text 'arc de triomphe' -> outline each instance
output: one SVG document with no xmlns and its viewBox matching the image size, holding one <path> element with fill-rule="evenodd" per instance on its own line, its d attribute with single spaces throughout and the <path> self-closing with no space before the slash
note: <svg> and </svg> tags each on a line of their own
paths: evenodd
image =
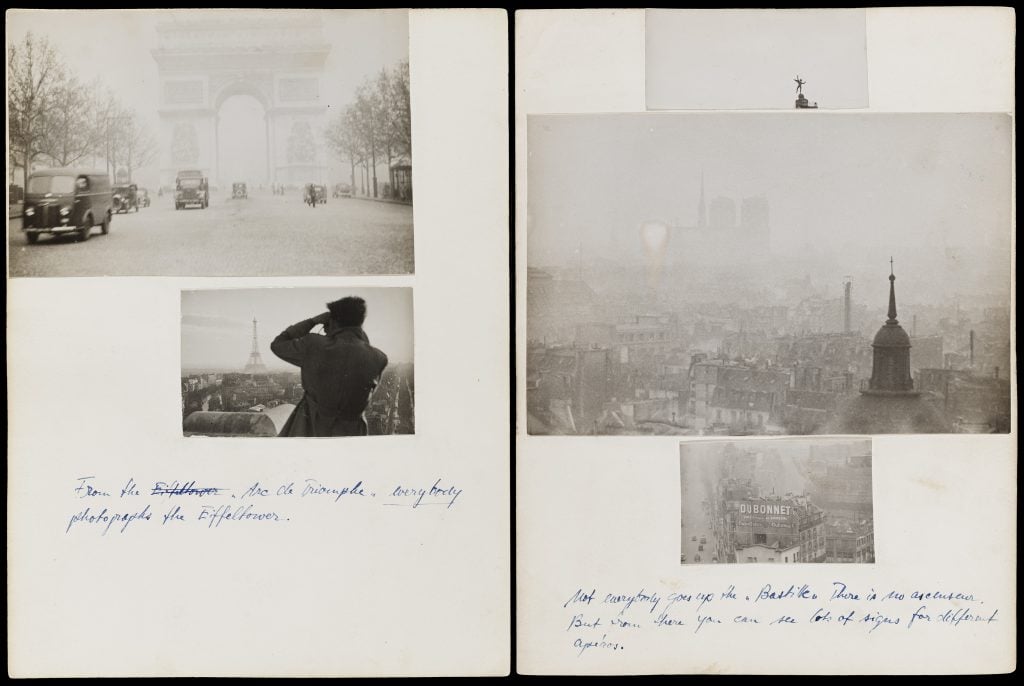
<svg viewBox="0 0 1024 686">
<path fill-rule="evenodd" d="M 321 81 L 330 46 L 324 41 L 320 19 L 315 16 L 280 15 L 267 17 L 237 15 L 222 19 L 175 18 L 157 25 L 158 47 L 152 53 L 159 71 L 161 138 L 160 184 L 172 187 L 178 169 L 201 169 L 215 185 L 233 181 L 220 178 L 218 114 L 223 102 L 234 95 L 250 95 L 262 104 L 265 112 L 266 177 L 270 183 L 297 184 L 322 181 L 326 166 L 320 141 L 327 107 L 321 102 Z"/>
</svg>

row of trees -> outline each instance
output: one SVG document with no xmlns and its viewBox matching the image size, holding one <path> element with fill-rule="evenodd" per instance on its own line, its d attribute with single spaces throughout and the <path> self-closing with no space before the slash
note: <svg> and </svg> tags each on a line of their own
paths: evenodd
<svg viewBox="0 0 1024 686">
<path fill-rule="evenodd" d="M 60 167 L 76 165 L 87 158 L 98 157 L 106 160 L 108 170 L 126 169 L 129 179 L 133 170 L 151 162 L 157 151 L 156 140 L 134 111 L 124 107 L 99 79 L 86 83 L 81 82 L 46 38 L 29 33 L 21 42 L 8 46 L 9 161 L 12 168 L 21 166 L 25 185 L 33 164 L 40 163 Z"/>
<path fill-rule="evenodd" d="M 386 162 L 389 169 L 396 161 L 411 161 L 411 118 L 408 61 L 403 61 L 390 70 L 385 68 L 375 77 L 366 79 L 357 89 L 355 101 L 329 123 L 326 132 L 326 140 L 339 159 L 349 162 L 351 169 L 351 181 L 354 188 L 356 168 L 360 167 L 368 187 L 372 189 L 372 197 L 378 197 L 377 165 Z"/>
</svg>

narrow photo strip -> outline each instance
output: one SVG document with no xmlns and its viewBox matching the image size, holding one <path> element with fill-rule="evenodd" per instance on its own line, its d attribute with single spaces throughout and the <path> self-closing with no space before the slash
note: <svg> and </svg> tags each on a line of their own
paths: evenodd
<svg viewBox="0 0 1024 686">
<path fill-rule="evenodd" d="M 867 13 L 864 8 L 833 8 L 823 9 L 646 9 L 646 106 L 648 110 L 782 109 L 797 110 L 868 108 Z"/>
</svg>

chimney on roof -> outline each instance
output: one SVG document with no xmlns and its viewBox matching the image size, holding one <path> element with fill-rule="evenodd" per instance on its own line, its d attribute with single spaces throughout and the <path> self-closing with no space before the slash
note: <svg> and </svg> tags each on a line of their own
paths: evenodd
<svg viewBox="0 0 1024 686">
<path fill-rule="evenodd" d="M 844 308 L 843 312 L 844 322 L 843 332 L 847 334 L 851 333 L 851 298 L 852 282 L 851 277 L 847 276 L 844 285 Z"/>
</svg>

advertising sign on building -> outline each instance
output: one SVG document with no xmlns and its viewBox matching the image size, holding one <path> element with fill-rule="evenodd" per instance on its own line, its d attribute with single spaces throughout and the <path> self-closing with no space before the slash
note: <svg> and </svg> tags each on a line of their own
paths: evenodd
<svg viewBox="0 0 1024 686">
<path fill-rule="evenodd" d="M 794 506 L 779 502 L 767 502 L 756 500 L 739 501 L 737 508 L 737 525 L 741 527 L 757 527 L 790 528 L 792 519 L 795 514 Z"/>
</svg>

